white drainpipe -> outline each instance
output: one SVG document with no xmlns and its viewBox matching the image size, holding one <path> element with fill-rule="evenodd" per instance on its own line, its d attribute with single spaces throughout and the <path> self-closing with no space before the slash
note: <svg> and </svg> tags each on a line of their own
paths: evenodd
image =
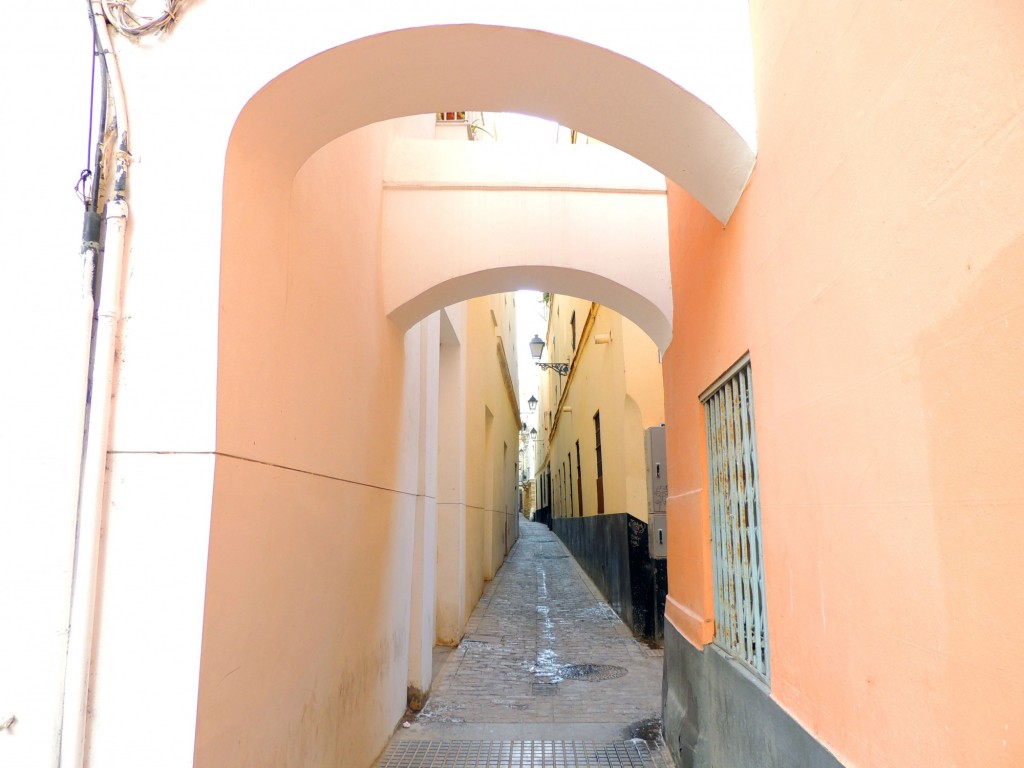
<svg viewBox="0 0 1024 768">
<path fill-rule="evenodd" d="M 95 328 L 93 333 L 88 408 L 78 506 L 77 531 L 61 736 L 59 765 L 63 768 L 80 768 L 86 764 L 85 747 L 96 608 L 101 534 L 107 473 L 106 468 L 112 410 L 112 393 L 116 372 L 117 334 L 121 316 L 121 288 L 126 251 L 126 229 L 129 210 L 126 198 L 128 162 L 128 122 L 123 86 L 100 1 L 91 0 L 95 32 L 109 80 L 117 135 L 115 144 L 114 195 L 106 204 L 102 267 Z"/>
</svg>

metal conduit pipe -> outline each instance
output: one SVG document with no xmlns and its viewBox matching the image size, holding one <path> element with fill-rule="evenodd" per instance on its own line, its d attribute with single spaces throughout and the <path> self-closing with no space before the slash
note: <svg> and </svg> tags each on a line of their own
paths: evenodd
<svg viewBox="0 0 1024 768">
<path fill-rule="evenodd" d="M 65 768 L 84 766 L 90 677 L 94 635 L 103 505 L 106 482 L 106 466 L 112 410 L 111 398 L 116 368 L 115 355 L 121 311 L 121 287 L 126 251 L 126 230 L 129 210 L 126 198 L 129 157 L 128 146 L 128 121 L 123 85 L 100 1 L 89 0 L 90 15 L 96 40 L 109 84 L 116 130 L 113 197 L 106 205 L 102 256 L 96 262 L 100 271 L 91 346 L 86 422 L 80 483 L 68 647 L 60 741 L 59 765 Z"/>
</svg>

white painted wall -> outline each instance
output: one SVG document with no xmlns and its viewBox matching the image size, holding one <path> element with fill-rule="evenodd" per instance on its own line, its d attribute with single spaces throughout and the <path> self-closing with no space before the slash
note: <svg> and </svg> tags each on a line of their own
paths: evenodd
<svg viewBox="0 0 1024 768">
<path fill-rule="evenodd" d="M 382 246 L 382 267 L 386 309 L 394 321 L 403 326 L 416 322 L 440 304 L 450 304 L 470 297 L 526 287 L 587 296 L 636 319 L 663 349 L 671 339 L 672 311 L 671 278 L 668 265 L 667 214 L 664 176 L 607 145 L 553 145 L 545 147 L 508 147 L 499 142 L 407 141 L 398 144 L 387 169 Z"/>
<path fill-rule="evenodd" d="M 0 328 L 0 583 L 6 585 L 0 592 L 0 723 L 14 715 L 14 725 L 0 733 L 0 766 L 53 766 L 56 762 L 65 661 L 91 307 L 85 299 L 80 251 L 83 207 L 72 188 L 88 162 L 88 121 L 92 33 L 82 4 L 46 16 L 44 34 L 24 32 L 39 26 L 38 7 L 14 6 L 4 9 L 4 28 L 11 31 L 0 51 L 0 113 L 0 156 L 4 168 L 0 188 L 0 226 L 5 234 L 0 260 L 4 320 Z"/>
<path fill-rule="evenodd" d="M 111 455 L 110 464 L 109 504 L 105 523 L 102 598 L 97 623 L 90 704 L 91 724 L 86 738 L 91 766 L 135 767 L 143 754 L 151 767 L 188 765 L 193 751 L 199 678 L 198 669 L 203 630 L 208 545 L 215 464 L 210 454 L 154 456 L 148 453 Z"/>
</svg>

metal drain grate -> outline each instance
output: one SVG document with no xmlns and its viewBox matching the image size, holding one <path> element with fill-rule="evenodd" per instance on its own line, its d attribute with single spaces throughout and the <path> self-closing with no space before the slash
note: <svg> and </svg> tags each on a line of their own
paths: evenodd
<svg viewBox="0 0 1024 768">
<path fill-rule="evenodd" d="M 378 762 L 377 768 L 657 768 L 663 763 L 655 761 L 647 743 L 639 738 L 626 741 L 604 742 L 536 740 L 514 741 L 403 741 L 393 743 Z"/>
<path fill-rule="evenodd" d="M 558 673 L 560 677 L 567 680 L 598 681 L 618 678 L 627 674 L 627 669 L 619 666 L 596 664 L 569 664 L 561 667 Z"/>
</svg>

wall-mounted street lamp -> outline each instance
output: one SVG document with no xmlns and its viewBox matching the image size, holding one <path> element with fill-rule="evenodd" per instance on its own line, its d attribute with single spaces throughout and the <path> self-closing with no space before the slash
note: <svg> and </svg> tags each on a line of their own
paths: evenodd
<svg viewBox="0 0 1024 768">
<path fill-rule="evenodd" d="M 570 367 L 568 363 L 553 363 L 535 362 L 535 364 L 543 370 L 553 370 L 561 376 L 567 376 Z M 529 343 L 532 358 L 536 361 L 539 361 L 546 343 L 537 334 Z"/>
<path fill-rule="evenodd" d="M 561 376 L 566 376 L 569 371 L 569 363 L 548 363 L 538 362 L 534 363 L 543 370 L 553 370 Z"/>
<path fill-rule="evenodd" d="M 545 343 L 536 333 L 534 337 L 529 343 L 531 354 L 534 360 L 539 360 L 544 348 Z"/>
<path fill-rule="evenodd" d="M 537 398 L 532 395 L 527 402 L 529 409 L 531 413 L 535 412 L 538 402 Z"/>
</svg>

